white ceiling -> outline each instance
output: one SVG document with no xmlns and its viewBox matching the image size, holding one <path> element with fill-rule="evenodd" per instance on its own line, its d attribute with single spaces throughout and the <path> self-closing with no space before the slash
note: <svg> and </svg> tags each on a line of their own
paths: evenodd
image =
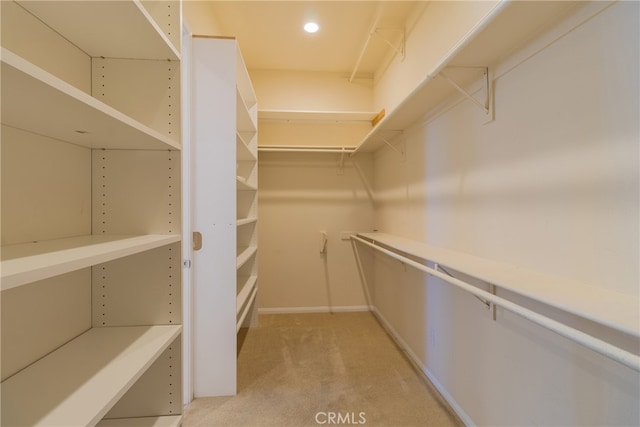
<svg viewBox="0 0 640 427">
<path fill-rule="evenodd" d="M 215 1 L 212 5 L 213 13 L 224 35 L 237 37 L 248 69 L 302 70 L 353 73 L 371 31 L 377 29 L 376 34 L 371 37 L 357 69 L 359 76 L 371 76 L 394 49 L 387 42 L 399 47 L 402 33 L 408 23 L 427 3 L 423 1 L 237 1 Z M 305 33 L 302 28 L 308 20 L 315 20 L 320 26 L 320 30 L 314 34 Z"/>
</svg>

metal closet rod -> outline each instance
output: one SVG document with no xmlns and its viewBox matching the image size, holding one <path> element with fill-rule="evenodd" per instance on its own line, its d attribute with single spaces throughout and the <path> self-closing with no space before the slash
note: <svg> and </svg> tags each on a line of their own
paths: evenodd
<svg viewBox="0 0 640 427">
<path fill-rule="evenodd" d="M 283 146 L 271 145 L 269 146 L 259 146 L 257 151 L 268 152 L 302 152 L 345 153 L 352 153 L 355 149 L 355 147 L 329 146 L 297 146 L 291 145 Z"/>
<path fill-rule="evenodd" d="M 439 278 L 495 305 L 503 308 L 564 337 L 572 340 L 636 371 L 640 372 L 640 356 L 634 354 L 576 329 L 507 300 L 471 285 L 461 280 L 447 275 L 435 269 L 428 267 L 401 255 L 356 236 L 351 236 L 351 238 L 417 269 Z"/>
</svg>

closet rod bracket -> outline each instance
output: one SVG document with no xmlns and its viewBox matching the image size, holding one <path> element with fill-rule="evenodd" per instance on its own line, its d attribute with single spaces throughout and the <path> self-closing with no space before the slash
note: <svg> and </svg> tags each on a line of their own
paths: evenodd
<svg viewBox="0 0 640 427">
<path fill-rule="evenodd" d="M 385 137 L 380 135 L 376 135 L 377 137 L 389 147 L 396 152 L 401 156 L 403 163 L 405 160 L 405 143 L 404 138 L 401 139 L 400 144 L 397 144 L 402 146 L 402 149 L 399 148 L 386 138 Z M 399 136 L 403 137 L 403 135 L 402 131 L 397 131 L 399 132 Z"/>
<path fill-rule="evenodd" d="M 461 86 L 443 71 L 440 71 L 438 75 L 441 77 L 455 89 L 464 96 L 471 101 L 479 108 L 480 108 L 487 117 L 490 122 L 493 118 L 493 106 L 492 91 L 490 75 L 490 71 L 488 67 L 473 67 L 451 66 L 447 68 L 464 68 L 482 70 L 482 76 L 481 83 L 482 87 L 481 89 L 484 96 L 484 101 L 480 101 L 470 92 Z"/>
<path fill-rule="evenodd" d="M 491 310 L 492 318 L 493 321 L 496 321 L 497 317 L 497 305 L 491 302 L 476 295 L 472 295 L 479 301 L 484 305 L 485 305 L 487 309 Z M 457 278 L 438 263 L 434 263 L 434 270 L 441 272 L 452 278 Z M 495 296 L 496 294 L 496 285 L 489 283 L 489 287 L 488 292 Z"/>
</svg>

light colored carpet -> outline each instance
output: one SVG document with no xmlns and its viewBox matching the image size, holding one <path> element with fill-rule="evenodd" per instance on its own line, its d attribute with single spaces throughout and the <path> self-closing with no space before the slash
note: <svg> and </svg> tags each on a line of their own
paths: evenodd
<svg viewBox="0 0 640 427">
<path fill-rule="evenodd" d="M 185 408 L 183 427 L 220 426 L 239 427 L 272 426 L 364 425 L 369 426 L 459 426 L 463 425 L 432 386 L 416 371 L 370 312 L 353 313 L 273 314 L 259 316 L 259 327 L 244 330 L 238 361 L 238 395 L 231 397 L 199 398 Z"/>
</svg>

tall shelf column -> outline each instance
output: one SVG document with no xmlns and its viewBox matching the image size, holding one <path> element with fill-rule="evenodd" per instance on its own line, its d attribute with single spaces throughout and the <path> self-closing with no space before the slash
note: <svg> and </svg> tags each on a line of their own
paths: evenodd
<svg viewBox="0 0 640 427">
<path fill-rule="evenodd" d="M 236 394 L 237 334 L 241 327 L 245 327 L 256 321 L 258 216 L 257 203 L 258 180 L 257 159 L 257 100 L 236 40 L 232 38 L 194 36 L 192 46 L 192 105 L 191 142 L 193 173 L 193 229 L 201 235 L 202 247 L 194 252 L 192 270 L 194 286 L 194 393 L 196 397 Z"/>
</svg>

